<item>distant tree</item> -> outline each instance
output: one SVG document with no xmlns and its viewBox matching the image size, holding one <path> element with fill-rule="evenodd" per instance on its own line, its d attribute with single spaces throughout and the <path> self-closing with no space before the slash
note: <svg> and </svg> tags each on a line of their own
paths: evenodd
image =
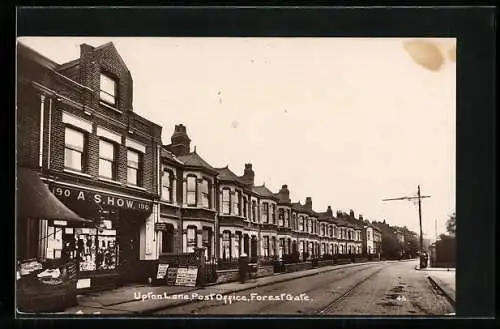
<svg viewBox="0 0 500 329">
<path fill-rule="evenodd" d="M 449 235 L 454 237 L 456 233 L 456 214 L 455 212 L 451 215 L 450 215 L 446 222 L 446 229 Z"/>
<path fill-rule="evenodd" d="M 399 257 L 401 251 L 401 247 L 399 242 L 397 238 L 390 228 L 383 226 L 381 228 L 382 234 L 382 251 L 384 258 L 390 259 L 394 259 Z"/>
<path fill-rule="evenodd" d="M 405 244 L 406 242 L 405 248 L 405 252 L 412 257 L 415 257 L 420 249 L 420 244 L 418 236 L 416 233 L 408 230 L 404 231 L 405 237 Z"/>
</svg>

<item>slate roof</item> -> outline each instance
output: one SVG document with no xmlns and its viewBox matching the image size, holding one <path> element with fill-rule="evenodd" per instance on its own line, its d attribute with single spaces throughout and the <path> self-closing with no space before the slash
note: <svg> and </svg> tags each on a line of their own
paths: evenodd
<svg viewBox="0 0 500 329">
<path fill-rule="evenodd" d="M 312 212 L 303 205 L 299 202 L 295 202 L 297 203 L 291 203 L 291 205 L 292 209 L 297 211 L 298 212 L 310 214 Z"/>
<path fill-rule="evenodd" d="M 319 219 L 321 220 L 325 220 L 332 221 L 334 217 L 331 215 L 327 213 L 329 212 L 318 212 L 317 214 Z"/>
<path fill-rule="evenodd" d="M 178 156 L 177 159 L 181 161 L 184 165 L 203 169 L 207 170 L 214 173 L 215 173 L 219 172 L 213 167 L 209 164 L 194 151 L 185 155 Z"/>
<path fill-rule="evenodd" d="M 238 176 L 227 167 L 219 168 L 215 168 L 219 174 L 217 179 L 224 181 L 234 182 L 238 183 L 242 185 L 246 184 L 241 180 L 239 176 Z"/>
<path fill-rule="evenodd" d="M 161 148 L 160 154 L 161 156 L 161 158 L 165 158 L 177 163 L 181 164 L 185 164 L 183 162 L 178 159 L 175 155 L 164 148 Z"/>
<path fill-rule="evenodd" d="M 264 185 L 260 185 L 262 186 L 253 186 L 252 188 L 252 192 L 253 192 L 259 195 L 259 196 L 266 197 L 274 199 L 276 199 L 276 197 L 273 192 L 272 192 Z"/>
<path fill-rule="evenodd" d="M 291 204 L 291 200 L 290 199 L 286 199 L 286 197 L 279 193 L 274 193 L 274 196 L 278 199 L 280 203 L 285 204 Z"/>
</svg>

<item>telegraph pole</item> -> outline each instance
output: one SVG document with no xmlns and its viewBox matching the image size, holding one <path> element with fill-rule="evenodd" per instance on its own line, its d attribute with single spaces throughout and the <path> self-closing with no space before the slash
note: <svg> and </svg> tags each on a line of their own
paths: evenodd
<svg viewBox="0 0 500 329">
<path fill-rule="evenodd" d="M 418 200 L 419 221 L 420 229 L 420 255 L 423 255 L 423 238 L 422 221 L 421 204 L 421 200 L 420 185 L 418 185 L 418 190 L 417 194 Z"/>
<path fill-rule="evenodd" d="M 419 216 L 420 236 L 420 255 L 424 254 L 423 253 L 423 239 L 422 220 L 421 203 L 421 199 L 426 198 L 430 198 L 430 195 L 421 195 L 420 189 L 420 185 L 418 185 L 417 196 L 408 196 L 396 198 L 384 199 L 381 201 L 386 201 L 407 200 L 413 200 L 418 199 L 418 208 Z"/>
</svg>

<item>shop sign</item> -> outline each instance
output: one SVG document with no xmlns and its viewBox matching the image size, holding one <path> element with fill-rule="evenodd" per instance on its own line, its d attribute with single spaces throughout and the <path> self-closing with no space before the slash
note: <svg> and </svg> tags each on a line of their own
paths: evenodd
<svg viewBox="0 0 500 329">
<path fill-rule="evenodd" d="M 178 270 L 175 285 L 178 286 L 184 286 L 195 287 L 196 285 L 196 281 L 197 277 L 198 269 L 197 267 L 179 267 Z"/>
<path fill-rule="evenodd" d="M 156 222 L 154 227 L 155 231 L 166 231 L 167 229 L 167 223 L 162 223 L 158 222 L 157 224 Z"/>
<path fill-rule="evenodd" d="M 167 274 L 167 271 L 169 267 L 169 264 L 167 264 L 159 263 L 158 265 L 157 274 L 157 278 L 158 280 L 162 279 L 166 279 L 165 278 Z"/>
<path fill-rule="evenodd" d="M 52 193 L 63 202 L 67 201 L 93 203 L 102 206 L 108 206 L 126 209 L 142 211 L 148 212 L 151 211 L 151 202 L 143 201 L 135 199 L 109 194 L 69 187 L 52 184 L 51 189 Z"/>
</svg>

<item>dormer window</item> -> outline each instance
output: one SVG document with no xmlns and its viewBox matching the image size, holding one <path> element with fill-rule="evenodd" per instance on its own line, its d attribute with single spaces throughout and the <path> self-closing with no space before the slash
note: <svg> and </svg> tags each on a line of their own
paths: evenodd
<svg viewBox="0 0 500 329">
<path fill-rule="evenodd" d="M 116 106 L 116 95 L 117 85 L 116 80 L 111 77 L 108 75 L 101 73 L 100 78 L 100 100 L 110 105 L 115 106 Z"/>
</svg>

